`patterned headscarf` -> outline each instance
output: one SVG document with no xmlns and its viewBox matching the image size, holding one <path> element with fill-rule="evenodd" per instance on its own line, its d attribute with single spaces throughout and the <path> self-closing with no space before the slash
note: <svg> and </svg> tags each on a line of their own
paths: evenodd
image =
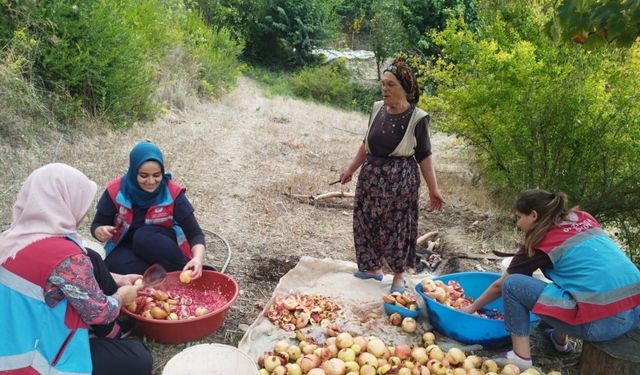
<svg viewBox="0 0 640 375">
<path fill-rule="evenodd" d="M 390 72 L 398 79 L 406 93 L 407 99 L 410 103 L 417 103 L 419 99 L 420 93 L 416 78 L 407 64 L 401 60 L 396 59 L 390 66 L 386 68 L 383 72 Z"/>
</svg>

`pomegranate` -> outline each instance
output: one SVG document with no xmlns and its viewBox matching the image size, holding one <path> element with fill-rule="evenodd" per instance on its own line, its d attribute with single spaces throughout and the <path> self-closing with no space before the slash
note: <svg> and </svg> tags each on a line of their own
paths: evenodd
<svg viewBox="0 0 640 375">
<path fill-rule="evenodd" d="M 345 375 L 346 371 L 345 363 L 341 360 L 337 358 L 332 358 L 323 363 L 322 368 L 325 371 L 326 375 Z"/>
<path fill-rule="evenodd" d="M 181 272 L 179 276 L 180 282 L 186 284 L 190 283 L 192 278 L 192 271 L 190 270 L 185 270 Z"/>
<path fill-rule="evenodd" d="M 401 324 L 402 329 L 404 332 L 411 333 L 415 332 L 417 327 L 417 323 L 416 323 L 415 319 L 414 319 L 410 317 L 405 317 L 407 318 L 404 318 Z"/>
</svg>

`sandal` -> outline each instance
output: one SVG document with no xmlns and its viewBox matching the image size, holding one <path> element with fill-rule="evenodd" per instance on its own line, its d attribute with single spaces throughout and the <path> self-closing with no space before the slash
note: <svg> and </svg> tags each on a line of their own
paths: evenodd
<svg viewBox="0 0 640 375">
<path fill-rule="evenodd" d="M 559 344 L 556 340 L 554 336 L 555 329 L 551 328 L 544 330 L 545 335 L 553 345 L 556 351 L 562 353 L 568 353 L 573 351 L 574 347 L 572 343 L 567 338 L 567 342 L 564 344 Z"/>
<path fill-rule="evenodd" d="M 392 283 L 390 290 L 391 293 L 397 292 L 399 293 L 403 293 L 405 292 L 405 288 L 404 286 L 400 286 L 394 285 Z"/>
<path fill-rule="evenodd" d="M 404 293 L 406 289 L 406 280 L 403 280 L 403 285 L 401 286 L 395 285 L 392 283 L 390 290 L 391 293 L 397 292 L 400 293 Z"/>
<path fill-rule="evenodd" d="M 374 279 L 378 281 L 382 281 L 384 276 L 384 274 L 372 274 L 368 272 L 364 271 L 356 271 L 353 275 L 358 278 L 363 280 L 370 279 Z"/>
</svg>

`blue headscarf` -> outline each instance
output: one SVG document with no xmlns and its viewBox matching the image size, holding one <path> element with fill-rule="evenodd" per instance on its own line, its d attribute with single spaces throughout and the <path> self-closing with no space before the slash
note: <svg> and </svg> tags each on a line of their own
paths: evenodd
<svg viewBox="0 0 640 375">
<path fill-rule="evenodd" d="M 164 192 L 167 190 L 167 182 L 170 178 L 170 174 L 165 174 L 162 151 L 155 145 L 148 141 L 141 141 L 134 146 L 130 153 L 129 160 L 129 169 L 123 177 L 121 182 L 120 191 L 126 197 L 135 205 L 141 207 L 148 207 L 153 205 L 156 201 L 156 199 L 165 196 Z M 163 179 L 157 189 L 152 192 L 146 192 L 139 187 L 137 180 L 137 173 L 140 167 L 147 161 L 154 161 L 160 164 Z"/>
</svg>

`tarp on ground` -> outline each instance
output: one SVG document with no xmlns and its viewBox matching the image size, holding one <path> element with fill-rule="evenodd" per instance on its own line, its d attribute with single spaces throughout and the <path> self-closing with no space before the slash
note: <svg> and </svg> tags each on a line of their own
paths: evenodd
<svg viewBox="0 0 640 375">
<path fill-rule="evenodd" d="M 273 350 L 274 345 L 278 340 L 289 339 L 292 344 L 296 333 L 286 331 L 274 325 L 264 314 L 274 302 L 276 296 L 284 296 L 292 294 L 310 294 L 331 297 L 343 307 L 343 314 L 336 322 L 339 328 L 354 335 L 377 336 L 389 345 L 407 344 L 412 345 L 420 344 L 422 331 L 431 329 L 424 307 L 424 301 L 417 295 L 421 313 L 417 319 L 419 327 L 415 334 L 406 334 L 398 327 L 390 325 L 383 306 L 382 295 L 389 293 L 392 279 L 392 274 L 386 274 L 382 282 L 371 279 L 367 280 L 356 279 L 353 274 L 357 269 L 356 263 L 326 258 L 321 259 L 306 256 L 301 258 L 297 265 L 281 278 L 269 302 L 263 311 L 248 329 L 237 347 L 256 360 L 261 354 Z M 309 326 L 301 331 L 322 343 L 327 330 L 319 326 Z M 435 276 L 427 273 L 406 276 L 407 288 L 415 294 L 415 285 L 425 278 Z M 473 349 L 452 341 L 449 345 Z M 438 342 L 443 348 L 447 346 L 447 342 Z"/>
</svg>

